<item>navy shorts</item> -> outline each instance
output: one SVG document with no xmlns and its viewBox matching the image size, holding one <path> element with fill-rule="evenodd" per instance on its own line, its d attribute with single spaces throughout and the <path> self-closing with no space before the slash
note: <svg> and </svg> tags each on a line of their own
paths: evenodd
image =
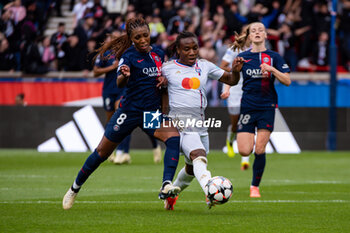
<svg viewBox="0 0 350 233">
<path fill-rule="evenodd" d="M 120 143 L 126 136 L 130 135 L 135 128 L 140 127 L 147 135 L 153 136 L 157 128 L 144 128 L 144 111 L 126 110 L 123 108 L 118 108 L 116 112 L 115 112 L 110 120 L 107 125 L 104 136 L 111 141 L 116 143 Z M 159 121 L 161 125 L 162 120 L 164 116 L 160 116 Z M 165 120 L 169 120 L 166 116 Z"/>
<path fill-rule="evenodd" d="M 247 132 L 256 134 L 255 133 L 255 128 L 260 129 L 266 129 L 272 132 L 274 127 L 275 111 L 275 109 L 258 110 L 254 109 L 255 110 L 249 109 L 241 108 L 240 117 L 237 126 L 237 132 Z"/>
<path fill-rule="evenodd" d="M 122 94 L 113 95 L 109 94 L 104 94 L 102 95 L 103 101 L 103 106 L 106 112 L 107 111 L 115 111 L 115 102 L 122 98 Z"/>
</svg>

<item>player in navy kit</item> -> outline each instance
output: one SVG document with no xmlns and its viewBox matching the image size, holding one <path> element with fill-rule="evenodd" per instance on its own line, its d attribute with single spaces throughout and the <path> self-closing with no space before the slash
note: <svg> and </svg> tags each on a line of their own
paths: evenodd
<svg viewBox="0 0 350 233">
<path fill-rule="evenodd" d="M 115 55 L 111 54 L 110 49 L 103 54 L 96 57 L 95 64 L 93 69 L 95 77 L 105 74 L 105 75 L 102 93 L 103 101 L 103 106 L 106 113 L 107 121 L 108 123 L 113 114 L 118 107 L 121 99 L 125 94 L 126 88 L 118 88 L 116 83 L 117 77 L 118 60 L 116 60 Z M 116 155 L 112 154 L 108 159 L 112 162 L 116 164 L 131 163 L 131 158 L 129 152 L 131 136 L 129 134 L 117 148 Z M 153 136 L 149 136 L 153 146 L 154 162 L 158 164 L 161 160 L 161 149 L 156 140 Z M 107 43 L 112 40 L 112 36 L 117 37 L 117 35 L 111 34 L 107 36 L 105 43 Z"/>
<path fill-rule="evenodd" d="M 241 103 L 240 117 L 238 122 L 237 139 L 239 153 L 243 156 L 248 156 L 252 153 L 255 143 L 255 158 L 253 166 L 253 176 L 250 191 L 250 197 L 260 197 L 259 185 L 264 171 L 266 161 L 265 154 L 265 149 L 274 126 L 275 108 L 277 108 L 277 94 L 274 85 L 275 77 L 284 85 L 289 86 L 291 82 L 289 75 L 290 70 L 289 67 L 278 53 L 266 49 L 265 45 L 266 33 L 264 25 L 260 21 L 249 25 L 245 33 L 235 40 L 234 48 L 242 48 L 245 44 L 246 39 L 249 38 L 252 44 L 252 49 L 241 53 L 238 56 L 242 65 L 241 72 L 243 76 L 243 93 Z M 256 141 L 254 141 L 255 133 L 257 127 L 257 134 Z"/>
<path fill-rule="evenodd" d="M 159 88 L 166 83 L 165 78 L 161 76 L 161 67 L 164 57 L 164 53 L 159 49 L 150 47 L 150 30 L 147 23 L 141 18 L 131 18 L 126 23 L 126 34 L 114 39 L 110 42 L 104 45 L 100 52 L 101 55 L 110 49 L 119 61 L 117 83 L 118 87 L 122 87 L 126 86 L 126 93 L 121 103 L 119 108 L 113 115 L 107 126 L 103 137 L 96 149 L 87 159 L 78 174 L 76 179 L 63 198 L 63 209 L 71 209 L 78 192 L 83 184 L 94 170 L 104 161 L 105 161 L 122 140 L 128 135 L 137 127 L 142 128 L 144 121 L 143 117 L 145 111 L 152 112 L 152 121 L 160 118 L 161 95 Z M 143 128 L 143 131 L 150 135 L 152 135 L 166 143 L 166 149 L 164 157 L 164 164 L 163 181 L 159 195 L 159 198 L 164 199 L 179 192 L 180 188 L 172 185 L 172 181 L 177 167 L 179 156 L 179 148 L 180 138 L 177 129 L 173 127 L 169 127 L 165 129 L 163 125 L 158 129 L 148 128 Z"/>
</svg>

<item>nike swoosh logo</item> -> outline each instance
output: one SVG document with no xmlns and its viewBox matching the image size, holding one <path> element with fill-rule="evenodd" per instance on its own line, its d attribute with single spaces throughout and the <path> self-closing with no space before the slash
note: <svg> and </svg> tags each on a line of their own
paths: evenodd
<svg viewBox="0 0 350 233">
<path fill-rule="evenodd" d="M 174 161 L 178 161 L 178 160 L 172 157 L 173 162 Z"/>
<path fill-rule="evenodd" d="M 248 59 L 250 60 L 245 60 L 246 63 L 250 62 L 252 59 Z"/>
<path fill-rule="evenodd" d="M 138 63 L 140 63 L 145 59 L 140 59 L 142 60 L 137 60 Z"/>
</svg>

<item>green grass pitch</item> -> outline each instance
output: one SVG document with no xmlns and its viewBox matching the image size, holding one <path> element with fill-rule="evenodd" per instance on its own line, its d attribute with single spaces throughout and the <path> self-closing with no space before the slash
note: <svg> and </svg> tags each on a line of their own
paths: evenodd
<svg viewBox="0 0 350 233">
<path fill-rule="evenodd" d="M 237 155 L 233 159 L 218 151 L 212 151 L 209 156 L 209 168 L 213 176 L 220 175 L 230 178 L 234 188 L 234 194 L 228 203 L 208 210 L 201 188 L 196 180 L 180 195 L 174 211 L 163 210 L 163 204 L 157 197 L 161 182 L 163 166 L 153 164 L 151 151 L 131 150 L 132 164 L 119 166 L 106 162 L 90 177 L 81 190 L 72 209 L 66 211 L 62 209 L 62 198 L 74 179 L 89 153 L 39 153 L 33 150 L 0 150 L 0 232 L 202 232 L 330 232 L 350 232 L 350 152 L 304 152 L 298 155 L 269 154 L 264 176 L 261 185 L 262 199 L 249 199 L 249 189 L 252 170 L 240 171 L 240 159 Z M 183 158 L 181 158 L 178 170 L 183 166 Z"/>
</svg>

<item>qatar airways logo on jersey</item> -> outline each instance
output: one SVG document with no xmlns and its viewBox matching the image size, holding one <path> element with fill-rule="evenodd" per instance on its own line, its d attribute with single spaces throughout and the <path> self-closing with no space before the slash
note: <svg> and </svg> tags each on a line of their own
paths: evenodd
<svg viewBox="0 0 350 233">
<path fill-rule="evenodd" d="M 157 77 L 161 75 L 161 67 L 157 68 L 158 67 L 145 67 L 147 68 L 143 68 L 143 70 L 142 70 L 145 75 L 152 77 Z"/>
<path fill-rule="evenodd" d="M 262 73 L 261 69 L 247 69 L 246 72 L 247 75 L 253 78 L 263 78 L 268 77 L 268 76 Z"/>
</svg>

